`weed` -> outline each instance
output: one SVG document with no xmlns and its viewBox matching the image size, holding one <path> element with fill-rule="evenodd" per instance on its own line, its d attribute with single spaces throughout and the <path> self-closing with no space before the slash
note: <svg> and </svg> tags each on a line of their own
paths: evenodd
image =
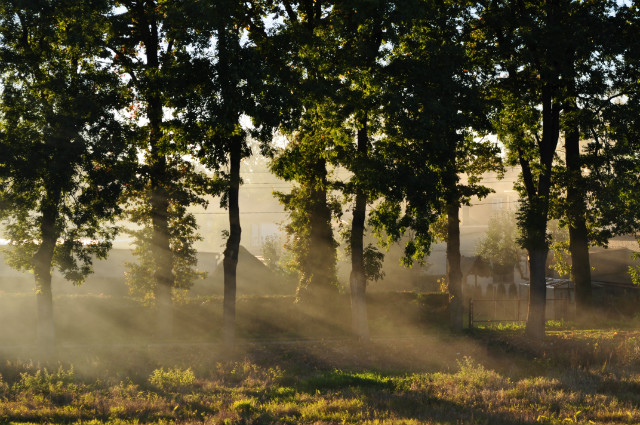
<svg viewBox="0 0 640 425">
<path fill-rule="evenodd" d="M 257 411 L 257 404 L 255 399 L 251 398 L 252 399 L 243 399 L 235 401 L 232 405 L 232 410 L 237 412 L 242 416 L 246 416 L 244 417 L 250 416 Z"/>
<path fill-rule="evenodd" d="M 74 377 L 73 366 L 66 372 L 61 365 L 56 372 L 49 372 L 46 368 L 38 370 L 32 374 L 25 372 L 20 374 L 20 379 L 12 388 L 14 392 L 18 393 L 23 392 L 37 394 L 48 395 L 54 393 L 58 393 L 65 390 L 74 390 L 76 387 L 73 379 Z"/>
<path fill-rule="evenodd" d="M 457 384 L 468 387 L 498 389 L 502 388 L 508 384 L 509 380 L 503 377 L 495 371 L 486 369 L 483 365 L 474 362 L 472 358 L 466 355 L 462 360 L 458 360 L 458 364 L 459 370 L 453 377 Z"/>
<path fill-rule="evenodd" d="M 154 386 L 164 391 L 176 392 L 180 392 L 191 387 L 195 381 L 195 376 L 191 369 L 183 369 L 177 368 L 164 370 L 163 368 L 153 370 L 149 378 L 149 382 Z"/>
<path fill-rule="evenodd" d="M 277 366 L 266 368 L 261 367 L 255 363 L 245 359 L 245 361 L 228 363 L 218 363 L 216 366 L 216 375 L 224 380 L 225 383 L 238 385 L 242 384 L 251 387 L 268 385 L 272 383 L 277 382 L 283 377 L 283 371 Z"/>
<path fill-rule="evenodd" d="M 317 424 L 335 423 L 383 425 L 400 424 L 487 424 L 640 423 L 640 371 L 636 360 L 639 335 L 611 332 L 563 331 L 549 336 L 540 346 L 547 354 L 540 369 L 533 360 L 497 371 L 480 362 L 478 351 L 461 359 L 453 372 L 445 367 L 436 368 L 426 361 L 413 368 L 398 368 L 396 363 L 377 362 L 375 366 L 397 371 L 392 375 L 334 362 L 318 361 L 310 367 L 309 358 L 334 350 L 344 357 L 363 356 L 363 352 L 343 343 L 306 344 L 296 355 L 282 356 L 291 344 L 275 348 L 260 346 L 242 353 L 244 360 L 220 363 L 211 356 L 211 348 L 189 349 L 189 357 L 179 362 L 174 358 L 166 358 L 166 351 L 147 352 L 128 367 L 142 377 L 128 379 L 122 368 L 110 367 L 96 372 L 100 377 L 92 381 L 86 376 L 79 359 L 69 355 L 83 381 L 79 382 L 72 371 L 59 368 L 56 373 L 19 363 L 0 365 L 3 375 L 13 382 L 10 391 L 4 383 L 6 395 L 0 399 L 0 423 L 133 424 L 276 424 Z M 606 367 L 573 367 L 571 363 L 546 360 L 567 357 L 567 346 L 583 347 L 576 354 L 605 356 L 611 349 L 620 354 L 612 356 Z M 436 349 L 432 343 L 424 345 L 413 340 L 384 346 L 404 353 L 433 354 Z M 171 368 L 177 364 L 192 364 L 202 371 L 197 382 L 191 369 Z M 523 344 L 524 337 L 510 333 L 511 344 Z M 152 372 L 149 364 L 165 365 Z M 457 341 L 449 338 L 447 345 Z"/>
<path fill-rule="evenodd" d="M 0 375 L 0 399 L 1 399 L 7 396 L 9 392 L 9 387 L 7 383 L 5 382 L 4 381 L 2 375 Z"/>
</svg>

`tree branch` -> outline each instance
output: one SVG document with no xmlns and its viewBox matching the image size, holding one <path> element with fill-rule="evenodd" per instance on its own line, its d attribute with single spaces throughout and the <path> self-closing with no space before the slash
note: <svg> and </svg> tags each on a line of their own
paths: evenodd
<svg viewBox="0 0 640 425">
<path fill-rule="evenodd" d="M 524 183 L 529 198 L 532 199 L 535 197 L 536 193 L 534 184 L 533 177 L 530 166 L 528 162 L 525 158 L 521 148 L 518 146 L 518 159 L 522 169 Z"/>
<path fill-rule="evenodd" d="M 18 17 L 20 22 L 22 32 L 21 34 L 20 41 L 24 48 L 28 48 L 29 43 L 28 42 L 28 29 L 26 24 L 24 15 L 20 12 L 17 12 Z"/>
<path fill-rule="evenodd" d="M 288 16 L 291 21 L 296 22 L 298 19 L 297 13 L 294 11 L 289 0 L 283 2 L 286 11 Z"/>
<path fill-rule="evenodd" d="M 126 71 L 130 76 L 134 84 L 138 85 L 139 82 L 133 70 L 133 64 L 126 55 L 120 55 L 117 51 L 110 47 L 106 47 L 115 55 L 114 59 L 114 63 L 121 62 Z"/>
</svg>

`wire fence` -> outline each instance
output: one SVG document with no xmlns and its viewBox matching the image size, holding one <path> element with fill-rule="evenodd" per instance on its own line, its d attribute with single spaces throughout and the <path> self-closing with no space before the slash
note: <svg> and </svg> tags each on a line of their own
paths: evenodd
<svg viewBox="0 0 640 425">
<path fill-rule="evenodd" d="M 475 324 L 482 323 L 498 323 L 525 322 L 528 315 L 528 299 L 524 298 L 515 298 L 511 299 L 470 299 L 468 308 L 469 326 L 471 329 Z M 545 320 L 569 320 L 575 317 L 575 303 L 568 298 L 554 298 L 546 300 Z"/>
</svg>

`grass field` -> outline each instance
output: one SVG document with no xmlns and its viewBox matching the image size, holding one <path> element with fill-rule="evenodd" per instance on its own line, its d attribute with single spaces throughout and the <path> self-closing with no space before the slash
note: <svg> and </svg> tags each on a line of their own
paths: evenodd
<svg viewBox="0 0 640 425">
<path fill-rule="evenodd" d="M 37 353 L 27 348 L 1 351 L 0 423 L 99 423 L 314 424 L 364 423 L 369 424 L 558 424 L 579 423 L 640 424 L 640 331 L 615 329 L 551 331 L 545 343 L 529 343 L 519 329 L 482 329 L 458 336 L 435 330 L 415 337 L 378 339 L 366 345 L 340 340 L 257 343 L 244 342 L 229 352 L 218 344 L 86 346 L 59 346 L 54 360 L 39 361 Z"/>
</svg>

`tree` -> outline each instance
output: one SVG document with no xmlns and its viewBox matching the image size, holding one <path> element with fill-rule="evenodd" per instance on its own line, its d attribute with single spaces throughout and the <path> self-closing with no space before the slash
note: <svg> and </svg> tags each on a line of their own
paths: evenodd
<svg viewBox="0 0 640 425">
<path fill-rule="evenodd" d="M 518 243 L 518 232 L 516 216 L 508 214 L 504 214 L 490 218 L 487 232 L 484 238 L 479 241 L 476 247 L 476 254 L 491 265 L 494 276 L 507 276 L 507 282 L 513 283 L 513 272 L 515 265 L 519 268 L 523 253 L 521 248 Z"/>
<path fill-rule="evenodd" d="M 397 31 L 397 39 L 387 67 L 389 99 L 387 109 L 387 135 L 398 144 L 395 152 L 389 152 L 390 157 L 406 171 L 397 184 L 403 186 L 404 199 L 409 200 L 415 207 L 405 209 L 403 218 L 398 214 L 402 211 L 388 203 L 382 203 L 387 215 L 395 209 L 394 225 L 402 234 L 403 228 L 413 228 L 417 237 L 408 244 L 407 259 L 420 258 L 429 250 L 432 240 L 431 225 L 442 211 L 447 217 L 447 237 L 448 285 L 450 292 L 451 326 L 458 330 L 462 328 L 462 273 L 460 267 L 460 247 L 459 212 L 460 204 L 468 204 L 472 195 L 484 197 L 490 191 L 479 183 L 482 172 L 502 169 L 496 145 L 477 138 L 474 131 L 488 128 L 487 113 L 478 75 L 482 70 L 470 55 L 470 43 L 471 3 L 457 1 L 443 2 L 418 1 Z M 467 174 L 467 184 L 460 183 L 460 174 Z M 406 170 L 416 174 L 407 179 Z M 420 203 L 431 208 L 420 208 Z"/>
<path fill-rule="evenodd" d="M 289 139 L 289 143 L 273 161 L 272 171 L 285 180 L 298 182 L 300 186 L 294 188 L 290 194 L 279 196 L 290 214 L 291 222 L 288 228 L 291 236 L 289 244 L 294 253 L 294 260 L 300 273 L 299 299 L 319 307 L 327 304 L 337 292 L 337 280 L 335 270 L 337 244 L 334 238 L 331 222 L 339 204 L 331 200 L 331 191 L 334 186 L 327 168 L 332 161 L 332 152 L 328 149 L 335 137 L 344 137 L 340 130 L 336 135 L 336 105 L 332 96 L 338 88 L 339 76 L 331 59 L 336 52 L 332 50 L 333 40 L 328 39 L 331 30 L 329 16 L 332 12 L 333 2 L 302 0 L 298 1 L 282 1 L 273 8 L 274 17 L 282 19 L 284 24 L 277 26 L 275 33 L 261 40 L 269 40 L 269 56 L 275 59 L 268 65 L 272 71 L 272 84 L 280 84 L 290 95 L 281 96 L 281 110 L 275 117 L 279 131 Z"/>
<path fill-rule="evenodd" d="M 133 214 L 142 221 L 150 220 L 152 230 L 150 246 L 154 264 L 153 269 L 157 315 L 157 336 L 170 337 L 172 333 L 172 288 L 176 285 L 173 270 L 176 264 L 172 250 L 170 222 L 172 209 L 178 210 L 190 204 L 203 202 L 201 196 L 209 190 L 202 177 L 195 173 L 185 156 L 193 151 L 194 143 L 185 127 L 189 117 L 186 103 L 200 104 L 204 102 L 197 92 L 197 79 L 192 78 L 199 70 L 196 63 L 192 61 L 195 32 L 188 19 L 188 4 L 148 0 L 130 0 L 119 2 L 123 12 L 113 16 L 114 25 L 109 38 L 109 44 L 113 54 L 113 62 L 126 80 L 133 99 L 130 108 L 138 124 L 137 137 L 134 142 L 143 159 L 138 169 L 137 182 L 130 192 L 139 194 L 147 203 L 146 216 Z M 185 231 L 192 231 L 193 227 L 184 227 Z"/>
<path fill-rule="evenodd" d="M 594 232 L 589 230 L 589 221 L 596 222 L 593 213 L 599 209 L 592 201 L 602 197 L 593 195 L 595 180 L 582 172 L 589 160 L 582 156 L 580 146 L 581 136 L 597 139 L 602 108 L 611 103 L 611 71 L 615 69 L 616 53 L 611 50 L 616 3 L 607 0 L 588 2 L 557 0 L 543 4 L 523 2 L 516 4 L 494 2 L 485 9 L 484 26 L 492 35 L 493 50 L 503 105 L 498 132 L 510 151 L 511 162 L 522 166 L 521 192 L 527 196 L 520 213 L 523 246 L 529 251 L 531 275 L 530 303 L 527 334 L 540 339 L 544 334 L 545 277 L 544 266 L 548 250 L 547 219 L 555 215 L 553 199 L 566 193 L 561 214 L 569 227 L 573 277 L 575 281 L 579 308 L 588 307 L 590 300 L 590 271 L 587 246 L 591 241 L 606 240 L 606 232 Z M 553 168 L 560 135 L 564 134 L 566 167 Z"/>
<path fill-rule="evenodd" d="M 116 231 L 113 218 L 120 211 L 117 202 L 123 186 L 129 181 L 133 154 L 126 142 L 126 127 L 115 117 L 124 102 L 119 80 L 110 67 L 103 37 L 109 26 L 106 16 L 110 9 L 109 2 L 95 0 L 61 1 L 54 4 L 44 1 L 20 2 L 0 1 L 0 69 L 2 92 L 0 115 L 0 148 L 2 152 L 0 170 L 2 210 L 9 247 L 8 260 L 13 267 L 34 272 L 38 310 L 37 342 L 49 348 L 55 343 L 51 281 L 51 267 L 57 267 L 69 281 L 80 284 L 91 271 L 93 257 L 105 259 Z"/>
<path fill-rule="evenodd" d="M 638 178 L 640 174 L 640 120 L 640 91 L 637 83 L 640 76 L 640 43 L 637 37 L 637 32 L 640 28 L 640 11 L 638 5 L 632 2 L 617 9 L 614 19 L 616 30 L 612 36 L 615 41 L 619 60 L 616 64 L 614 90 L 609 102 L 603 103 L 601 119 L 603 131 L 599 131 L 589 147 L 589 155 L 596 160 L 589 163 L 591 172 L 603 183 L 597 192 L 601 201 L 597 205 L 597 212 L 594 226 L 612 234 L 629 234 L 638 232 L 640 201 L 637 194 L 640 189 L 640 182 Z M 632 280 L 636 285 L 640 283 L 640 268 L 636 267 L 629 270 Z"/>
<path fill-rule="evenodd" d="M 522 245 L 528 251 L 530 266 L 530 280 L 529 313 L 526 330 L 530 337 L 539 339 L 544 337 L 546 289 L 545 266 L 548 251 L 547 224 L 550 206 L 550 196 L 553 182 L 552 167 L 560 135 L 560 118 L 565 99 L 566 82 L 563 78 L 569 70 L 560 59 L 570 54 L 565 43 L 558 41 L 571 38 L 567 6 L 571 3 L 564 0 L 554 0 L 543 3 L 531 2 L 491 2 L 482 12 L 485 34 L 490 41 L 490 53 L 494 58 L 499 96 L 502 104 L 498 125 L 498 136 L 508 148 L 510 162 L 519 164 L 522 169 L 522 181 L 520 187 L 524 196 L 519 215 Z"/>
<path fill-rule="evenodd" d="M 613 234 L 614 222 L 622 223 L 620 217 L 603 214 L 603 202 L 605 209 L 618 204 L 603 193 L 602 188 L 610 187 L 610 174 L 598 169 L 604 165 L 599 155 L 603 150 L 597 146 L 609 139 L 609 114 L 624 92 L 614 86 L 621 68 L 619 56 L 622 52 L 616 39 L 621 32 L 618 23 L 616 2 L 602 0 L 582 3 L 574 1 L 568 5 L 568 26 L 572 36 L 565 41 L 567 54 L 563 59 L 565 70 L 563 77 L 565 89 L 562 117 L 565 150 L 562 183 L 565 194 L 561 199 L 559 217 L 569 229 L 569 249 L 571 256 L 571 274 L 575 284 L 577 310 L 584 315 L 590 312 L 591 302 L 591 269 L 589 261 L 589 244 L 604 245 Z"/>
<path fill-rule="evenodd" d="M 388 49 L 383 48 L 385 41 L 389 42 L 390 30 L 395 14 L 395 5 L 393 1 L 382 0 L 373 2 L 336 2 L 327 18 L 329 22 L 324 38 L 333 58 L 334 66 L 333 72 L 339 75 L 337 90 L 332 95 L 334 107 L 331 111 L 333 120 L 326 122 L 335 127 L 331 143 L 334 154 L 331 158 L 334 166 L 343 168 L 350 172 L 350 178 L 338 183 L 336 187 L 345 197 L 345 201 L 352 203 L 352 223 L 345 232 L 347 251 L 351 258 L 350 288 L 353 334 L 362 341 L 367 341 L 369 337 L 366 298 L 367 281 L 382 278 L 381 263 L 384 255 L 372 244 L 365 246 L 364 239 L 366 228 L 367 205 L 374 203 L 381 194 L 374 183 L 384 171 L 375 159 L 375 141 L 380 131 L 382 97 L 381 72 Z"/>
<path fill-rule="evenodd" d="M 342 210 L 336 198 L 331 198 L 329 194 L 330 186 L 327 170 L 326 148 L 321 131 L 317 129 L 309 135 L 296 134 L 295 138 L 279 156 L 275 158 L 272 169 L 277 176 L 289 181 L 295 180 L 301 185 L 293 188 L 289 194 L 276 194 L 289 214 L 290 221 L 285 228 L 289 237 L 285 246 L 293 255 L 291 267 L 299 272 L 299 283 L 296 296 L 299 300 L 320 306 L 328 300 L 337 290 L 336 263 L 337 243 L 334 237 L 331 223 L 332 217 L 338 215 Z"/>
<path fill-rule="evenodd" d="M 269 95 L 270 90 L 265 83 L 264 67 L 258 54 L 254 38 L 266 37 L 263 19 L 265 14 L 262 2 L 243 2 L 235 0 L 227 0 L 213 3 L 190 4 L 185 10 L 186 21 L 193 25 L 191 67 L 194 72 L 181 76 L 191 81 L 191 92 L 179 94 L 174 98 L 174 105 L 184 109 L 181 127 L 184 132 L 184 138 L 191 143 L 193 156 L 216 175 L 210 181 L 211 193 L 222 194 L 221 205 L 228 208 L 229 224 L 223 262 L 224 276 L 223 337 L 225 344 L 234 344 L 235 334 L 236 274 L 241 237 L 239 202 L 240 174 L 241 161 L 252 153 L 247 143 L 248 129 L 241 125 L 241 117 L 269 117 L 268 104 L 273 108 L 274 98 Z M 268 124 L 260 123 L 251 130 L 264 139 L 272 127 Z"/>
<path fill-rule="evenodd" d="M 153 305 L 156 299 L 157 287 L 157 282 L 154 278 L 154 269 L 155 265 L 151 247 L 153 232 L 149 210 L 148 189 L 142 193 L 134 192 L 129 194 L 129 206 L 127 214 L 130 221 L 140 224 L 142 228 L 135 230 L 124 230 L 134 238 L 133 244 L 134 248 L 132 253 L 139 261 L 126 263 L 125 281 L 129 288 L 130 295 L 148 305 Z M 170 247 L 172 255 L 172 271 L 174 278 L 172 289 L 172 300 L 180 299 L 192 287 L 195 280 L 205 278 L 206 273 L 198 271 L 196 267 L 198 263 L 194 243 L 203 239 L 197 232 L 197 225 L 195 217 L 192 213 L 188 213 L 185 206 L 174 202 L 170 204 L 168 212 L 169 218 L 168 226 Z M 178 181 L 186 186 L 193 182 Z M 200 200 L 194 198 L 194 203 Z"/>
</svg>

